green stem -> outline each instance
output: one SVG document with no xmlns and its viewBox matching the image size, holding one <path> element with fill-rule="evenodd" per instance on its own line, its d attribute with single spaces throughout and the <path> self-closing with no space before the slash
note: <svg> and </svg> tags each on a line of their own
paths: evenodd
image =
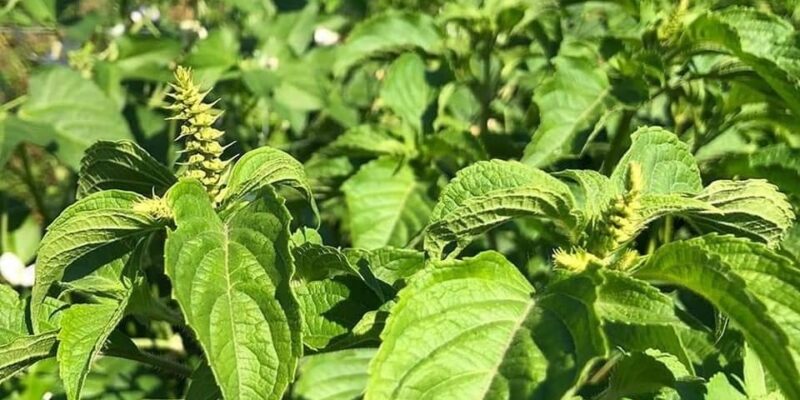
<svg viewBox="0 0 800 400">
<path fill-rule="evenodd" d="M 630 125 L 636 110 L 627 109 L 623 111 L 618 127 L 617 132 L 612 141 L 611 145 L 602 165 L 601 170 L 606 175 L 610 174 L 630 144 Z"/>
<path fill-rule="evenodd" d="M 0 112 L 2 112 L 9 111 L 25 102 L 28 98 L 28 95 L 22 95 L 20 96 L 15 98 L 1 105 L 0 106 Z"/>
<path fill-rule="evenodd" d="M 120 348 L 111 348 L 103 352 L 104 355 L 112 357 L 127 359 L 149 365 L 163 371 L 174 374 L 182 378 L 187 378 L 191 376 L 192 370 L 188 367 L 180 363 L 175 362 L 171 360 L 141 351 L 134 351 L 124 350 Z"/>
<path fill-rule="evenodd" d="M 44 201 L 32 172 L 31 165 L 26 146 L 21 146 L 19 151 L 21 160 L 23 165 L 22 178 L 25 184 L 31 193 L 35 206 L 46 224 L 50 222 L 45 205 Z"/>
</svg>

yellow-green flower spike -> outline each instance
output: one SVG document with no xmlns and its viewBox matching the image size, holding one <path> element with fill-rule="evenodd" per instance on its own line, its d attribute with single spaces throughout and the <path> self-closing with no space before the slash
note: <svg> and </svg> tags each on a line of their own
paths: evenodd
<svg viewBox="0 0 800 400">
<path fill-rule="evenodd" d="M 591 265 L 603 266 L 603 262 L 597 257 L 583 249 L 574 249 L 571 251 L 565 251 L 559 247 L 553 255 L 553 259 L 555 267 L 565 269 L 574 272 L 581 272 Z"/>
<path fill-rule="evenodd" d="M 171 119 L 183 121 L 179 139 L 185 139 L 184 151 L 187 155 L 185 164 L 187 167 L 183 174 L 184 177 L 198 179 L 205 187 L 212 199 L 216 199 L 220 192 L 220 180 L 222 173 L 230 162 L 220 159 L 224 149 L 217 140 L 223 136 L 224 132 L 211 127 L 221 115 L 221 111 L 213 109 L 214 103 L 204 103 L 203 101 L 208 92 L 201 92 L 194 82 L 190 70 L 179 66 L 175 72 L 175 84 L 170 84 L 175 92 L 170 95 L 176 102 L 167 108 L 176 113 Z"/>
<path fill-rule="evenodd" d="M 145 199 L 133 205 L 133 211 L 145 214 L 158 220 L 167 221 L 172 219 L 173 217 L 172 211 L 164 199 L 157 197 Z"/>
</svg>

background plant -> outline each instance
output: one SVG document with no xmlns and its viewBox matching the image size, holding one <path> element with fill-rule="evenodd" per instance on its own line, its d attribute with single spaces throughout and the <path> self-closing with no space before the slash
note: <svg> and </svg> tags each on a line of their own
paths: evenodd
<svg viewBox="0 0 800 400">
<path fill-rule="evenodd" d="M 3 394 L 10 397 L 71 396 L 190 397 L 215 393 L 217 385 L 227 397 L 341 397 L 419 397 L 418 389 L 443 377 L 464 377 L 426 388 L 471 397 L 687 397 L 702 392 L 709 398 L 797 396 L 794 356 L 798 243 L 793 211 L 797 202 L 797 7 L 790 1 L 670 1 L 586 2 L 527 0 L 471 2 L 356 1 L 123 3 L 22 1 L 3 6 L 0 132 L 3 169 L 2 259 L 7 309 Z M 213 342 L 238 335 L 211 333 L 209 318 L 180 285 L 193 282 L 171 248 L 203 232 L 227 232 L 246 225 L 269 236 L 208 239 L 207 250 L 270 242 L 282 261 L 252 253 L 268 275 L 245 289 L 209 294 L 209 298 L 241 299 L 242 292 L 268 313 L 242 313 L 248 324 L 282 332 L 279 340 L 255 340 L 253 353 L 275 355 L 252 363 L 246 346 L 218 352 Z M 185 76 L 170 87 L 177 64 L 192 68 L 196 87 Z M 207 195 L 178 177 L 199 177 Z M 317 384 L 343 373 L 340 386 Z M 436 340 L 463 340 L 433 351 Z M 37 263 L 36 284 L 30 292 L 32 262 Z M 251 394 L 249 381 L 269 392 Z M 487 350 L 474 360 L 468 349 Z M 269 378 L 263 365 L 279 366 Z M 177 376 L 153 373 L 153 365 Z"/>
</svg>

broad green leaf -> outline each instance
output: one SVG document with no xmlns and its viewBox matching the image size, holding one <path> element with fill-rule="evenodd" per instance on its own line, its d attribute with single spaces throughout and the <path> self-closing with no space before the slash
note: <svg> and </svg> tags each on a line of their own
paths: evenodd
<svg viewBox="0 0 800 400">
<path fill-rule="evenodd" d="M 296 271 L 292 283 L 293 291 L 297 297 L 303 316 L 303 342 L 312 349 L 322 349 L 346 337 L 352 329 L 362 318 L 364 314 L 379 307 L 382 302 L 379 297 L 383 293 L 372 275 L 364 276 L 351 264 L 342 252 L 332 247 L 309 243 L 305 243 L 292 250 L 296 265 Z"/>
<path fill-rule="evenodd" d="M 689 213 L 688 218 L 696 224 L 709 229 L 723 233 L 728 233 L 773 245 L 777 244 L 794 222 L 795 216 L 791 205 L 785 195 L 779 192 L 775 186 L 763 180 L 728 181 L 722 180 L 713 182 L 694 198 L 706 202 L 714 209 Z"/>
<path fill-rule="evenodd" d="M 708 400 L 748 400 L 747 396 L 738 391 L 730 382 L 723 372 L 719 372 L 710 378 L 706 386 L 707 390 L 707 395 L 705 398 Z"/>
<path fill-rule="evenodd" d="M 292 380 L 297 360 L 302 352 L 301 323 L 297 302 L 290 289 L 290 278 L 294 270 L 289 249 L 289 213 L 268 186 L 250 202 L 236 203 L 224 219 L 217 216 L 203 187 L 197 181 L 181 181 L 167 193 L 166 198 L 174 213 L 177 230 L 169 231 L 165 251 L 165 270 L 172 283 L 174 297 L 178 302 L 188 324 L 194 332 L 225 398 L 247 398 L 280 399 Z"/>
<path fill-rule="evenodd" d="M 117 289 L 110 293 L 100 293 L 98 297 L 103 302 L 87 304 L 73 304 L 64 312 L 60 322 L 61 328 L 58 336 L 59 344 L 57 355 L 60 377 L 65 388 L 68 399 L 80 399 L 85 381 L 94 360 L 115 328 L 123 318 L 134 287 L 131 277 L 135 277 L 142 265 L 149 241 L 145 240 L 140 242 L 130 257 L 112 262 L 112 266 L 105 266 L 104 271 L 97 271 L 89 277 L 104 276 L 108 280 L 113 280 Z M 89 283 L 94 283 L 98 280 L 93 280 Z"/>
<path fill-rule="evenodd" d="M 25 319 L 25 303 L 21 300 L 17 291 L 5 284 L 0 284 L 0 345 L 4 345 L 21 336 L 27 335 L 28 331 Z"/>
<path fill-rule="evenodd" d="M 61 322 L 62 328 L 58 335 L 59 343 L 57 355 L 59 366 L 59 374 L 66 390 L 68 399 L 80 399 L 83 385 L 93 360 L 101 349 L 107 337 L 120 321 L 124 313 L 126 301 L 120 303 L 114 301 L 98 304 L 82 304 L 72 305 L 64 314 Z"/>
<path fill-rule="evenodd" d="M 762 365 L 757 355 L 749 346 L 745 346 L 743 365 L 743 375 L 745 386 L 745 391 L 749 397 L 756 398 L 766 397 L 768 392 L 765 373 Z"/>
<path fill-rule="evenodd" d="M 695 160 L 686 144 L 680 141 L 676 135 L 661 128 L 653 127 L 645 127 L 639 129 L 631 135 L 632 145 L 628 151 L 619 162 L 612 174 L 611 180 L 618 194 L 624 190 L 630 163 L 635 162 L 639 164 L 642 170 L 643 186 L 642 193 L 664 194 L 679 193 L 694 194 L 703 189 L 699 170 Z"/>
<path fill-rule="evenodd" d="M 441 258 L 447 245 L 452 242 L 456 242 L 456 248 L 449 254 L 456 255 L 476 236 L 514 217 L 533 216 L 551 219 L 570 239 L 579 223 L 579 217 L 571 212 L 575 202 L 569 187 L 564 183 L 542 171 L 518 162 L 510 161 L 493 160 L 474 164 L 458 172 L 457 176 L 444 188 L 431 215 L 431 221 L 425 236 L 425 249 L 435 259 Z"/>
<path fill-rule="evenodd" d="M 293 289 L 301 308 L 303 316 L 303 343 L 311 349 L 323 349 L 347 337 L 351 331 L 366 313 L 379 307 L 380 302 L 377 296 L 364 282 L 354 275 L 344 275 L 322 280 L 293 284 Z"/>
<path fill-rule="evenodd" d="M 791 299 L 800 293 L 800 271 L 785 263 L 785 259 L 770 252 L 767 248 L 742 239 L 712 235 L 684 241 L 674 242 L 661 247 L 649 257 L 645 265 L 636 272 L 636 277 L 683 286 L 703 296 L 740 327 L 747 341 L 758 354 L 766 368 L 789 398 L 800 396 L 800 375 L 796 365 L 797 347 L 800 337 L 796 331 L 800 317 L 797 307 L 800 301 L 791 304 Z"/>
<path fill-rule="evenodd" d="M 416 53 L 406 53 L 395 60 L 389 67 L 382 85 L 380 96 L 383 101 L 390 109 L 418 132 L 422 131 L 422 123 L 421 119 L 432 97 L 432 89 L 426 81 L 426 69 L 424 61 Z"/>
<path fill-rule="evenodd" d="M 745 154 L 737 154 L 724 157 L 715 163 L 714 169 L 725 176 L 736 176 L 744 178 L 764 178 L 779 186 L 781 190 L 796 196 L 800 196 L 800 150 L 791 148 L 783 144 L 760 147 L 756 152 Z"/>
<path fill-rule="evenodd" d="M 345 253 L 352 264 L 360 271 L 362 267 L 366 267 L 372 274 L 376 278 L 396 289 L 402 288 L 405 284 L 406 280 L 424 267 L 424 253 L 415 250 L 385 247 L 372 250 L 354 249 L 348 249 Z"/>
<path fill-rule="evenodd" d="M 218 400 L 221 396 L 219 388 L 216 384 L 214 376 L 209 366 L 205 362 L 195 369 L 190 378 L 190 383 L 186 393 L 185 400 Z"/>
<path fill-rule="evenodd" d="M 321 150 L 326 154 L 333 156 L 343 155 L 350 157 L 367 157 L 387 155 L 390 156 L 402 156 L 407 154 L 409 150 L 406 145 L 385 131 L 369 125 L 360 125 L 346 131 Z"/>
<path fill-rule="evenodd" d="M 374 16 L 358 24 L 350 33 L 345 43 L 337 49 L 336 60 L 333 66 L 335 75 L 343 75 L 352 66 L 364 59 L 378 54 L 410 48 L 420 48 L 427 52 L 438 53 L 441 38 L 434 21 L 430 16 L 418 13 L 392 11 Z"/>
<path fill-rule="evenodd" d="M 791 24 L 776 15 L 762 12 L 753 8 L 732 7 L 716 12 L 708 12 L 695 19 L 686 29 L 686 34 L 693 46 L 714 45 L 726 50 L 752 68 L 782 98 L 795 115 L 800 114 L 800 66 L 800 51 L 797 47 L 795 30 Z"/>
<path fill-rule="evenodd" d="M 46 134 L 57 147 L 56 153 L 61 159 L 74 168 L 78 168 L 83 152 L 98 140 L 116 140 L 132 138 L 126 121 L 116 108 L 113 102 L 92 82 L 81 77 L 79 73 L 63 67 L 56 67 L 37 73 L 31 77 L 29 89 L 29 99 L 20 109 L 18 115 L 20 119 L 37 123 L 47 124 L 48 128 Z"/>
<path fill-rule="evenodd" d="M 4 381 L 26 368 L 41 360 L 55 356 L 57 345 L 57 332 L 48 332 L 36 335 L 20 337 L 10 342 L 0 346 L 0 382 Z"/>
<path fill-rule="evenodd" d="M 169 169 L 162 165 L 143 149 L 132 141 L 118 141 L 114 142 L 100 141 L 88 148 L 81 162 L 78 185 L 78 199 L 95 192 L 112 189 L 126 190 L 148 196 L 154 193 L 161 195 L 176 182 L 176 177 Z"/>
<path fill-rule="evenodd" d="M 583 276 L 565 280 L 553 285 L 552 291 L 533 298 L 533 288 L 511 263 L 498 253 L 486 252 L 470 259 L 441 262 L 415 276 L 400 293 L 382 336 L 383 342 L 370 366 L 370 374 L 365 399 L 411 399 L 444 397 L 463 399 L 540 398 L 561 398 L 580 381 L 588 365 L 596 358 L 605 355 L 605 345 L 593 305 L 595 289 L 593 280 Z"/>
<path fill-rule="evenodd" d="M 316 213 L 316 206 L 303 165 L 288 154 L 280 150 L 269 147 L 262 147 L 246 153 L 234 166 L 227 181 L 226 196 L 226 201 L 235 201 L 243 196 L 261 189 L 269 185 L 285 184 L 302 192 Z"/>
<path fill-rule="evenodd" d="M 579 151 L 584 144 L 577 143 L 579 134 L 593 127 L 594 123 L 600 118 L 610 98 L 610 85 L 605 72 L 598 65 L 598 60 L 566 55 L 561 55 L 554 58 L 555 73 L 535 89 L 534 100 L 539 109 L 541 121 L 525 151 L 521 162 L 536 167 L 546 167 Z"/>
<path fill-rule="evenodd" d="M 680 329 L 689 330 L 676 315 L 672 300 L 657 289 L 647 283 L 613 271 L 605 271 L 602 276 L 604 280 L 599 289 L 596 304 L 597 311 L 603 322 L 603 327 L 610 345 L 628 352 L 643 351 L 654 349 L 675 355 L 680 362 L 691 371 L 693 371 L 692 363 L 680 337 Z"/>
<path fill-rule="evenodd" d="M 299 369 L 299 377 L 295 383 L 292 398 L 300 400 L 350 400 L 359 399 L 362 395 L 368 379 L 367 369 L 371 360 L 376 353 L 376 349 L 370 348 L 355 348 L 308 356 L 304 357 L 301 361 Z"/>
<path fill-rule="evenodd" d="M 88 195 L 66 209 L 49 227 L 40 247 L 37 262 L 36 280 L 31 294 L 31 311 L 35 332 L 42 332 L 38 325 L 40 309 L 51 286 L 63 277 L 68 268 L 73 267 L 77 269 L 76 275 L 86 274 L 106 264 L 111 260 L 122 257 L 132 249 L 131 240 L 163 227 L 164 223 L 149 215 L 135 209 L 136 205 L 147 198 L 135 193 L 115 190 L 108 190 Z"/>
<path fill-rule="evenodd" d="M 616 364 L 609 380 L 609 387 L 603 392 L 602 399 L 617 399 L 632 396 L 654 395 L 663 388 L 674 386 L 677 379 L 685 377 L 689 375 L 683 364 L 673 355 L 655 350 L 647 350 L 643 352 L 637 352 L 624 356 L 621 361 Z"/>
<path fill-rule="evenodd" d="M 431 202 L 425 192 L 425 187 L 418 181 L 409 165 L 401 161 L 390 158 L 381 158 L 362 166 L 360 170 L 342 185 L 348 209 L 349 226 L 353 247 L 372 249 L 387 246 L 403 247 L 423 229 L 428 220 L 431 208 Z"/>
</svg>

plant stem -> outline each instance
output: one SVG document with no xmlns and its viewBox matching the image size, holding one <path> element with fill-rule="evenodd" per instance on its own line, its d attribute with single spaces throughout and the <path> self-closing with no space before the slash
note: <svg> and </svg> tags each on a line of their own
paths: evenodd
<svg viewBox="0 0 800 400">
<path fill-rule="evenodd" d="M 635 112 L 634 110 L 628 109 L 624 110 L 620 120 L 616 134 L 613 139 L 610 147 L 601 167 L 601 172 L 607 175 L 611 173 L 618 162 L 621 159 L 624 152 L 630 144 L 630 125 Z"/>
<path fill-rule="evenodd" d="M 4 104 L 0 105 L 0 112 L 9 111 L 25 102 L 28 98 L 28 95 L 22 95 L 20 96 L 10 100 Z"/>
<path fill-rule="evenodd" d="M 107 356 L 126 359 L 149 365 L 163 371 L 174 374 L 182 378 L 187 378 L 191 376 L 192 370 L 188 367 L 182 364 L 170 360 L 166 358 L 161 357 L 141 351 L 133 352 L 116 348 L 106 350 L 103 354 Z"/>
<path fill-rule="evenodd" d="M 35 206 L 46 224 L 50 222 L 44 202 L 35 179 L 32 173 L 30 160 L 28 154 L 27 148 L 24 145 L 20 147 L 20 156 L 23 166 L 23 180 L 31 193 Z"/>
</svg>

